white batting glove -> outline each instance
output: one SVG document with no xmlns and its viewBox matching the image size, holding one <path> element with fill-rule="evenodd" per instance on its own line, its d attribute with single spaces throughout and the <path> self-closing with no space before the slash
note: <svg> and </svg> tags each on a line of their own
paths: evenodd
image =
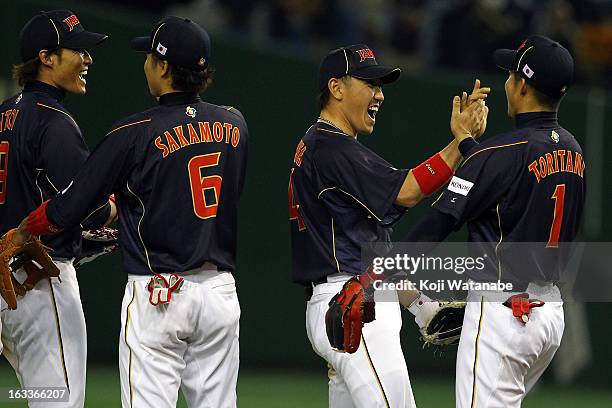
<svg viewBox="0 0 612 408">
<path fill-rule="evenodd" d="M 426 325 L 431 319 L 440 307 L 439 302 L 432 299 L 425 295 L 426 294 L 421 293 L 417 299 L 415 299 L 411 305 L 406 308 L 414 315 L 416 324 L 418 325 L 420 329 L 424 329 Z"/>
</svg>

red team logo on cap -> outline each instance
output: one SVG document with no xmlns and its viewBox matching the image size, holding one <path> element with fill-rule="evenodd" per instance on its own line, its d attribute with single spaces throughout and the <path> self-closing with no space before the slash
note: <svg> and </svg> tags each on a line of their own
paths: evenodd
<svg viewBox="0 0 612 408">
<path fill-rule="evenodd" d="M 369 58 L 374 59 L 375 59 L 374 53 L 369 49 L 367 48 L 365 49 L 358 50 L 356 51 L 360 58 L 360 63 Z"/>
<path fill-rule="evenodd" d="M 76 25 L 78 25 L 80 22 L 76 15 L 74 15 L 74 14 L 63 20 L 68 26 L 69 27 L 69 31 L 72 31 Z"/>
</svg>

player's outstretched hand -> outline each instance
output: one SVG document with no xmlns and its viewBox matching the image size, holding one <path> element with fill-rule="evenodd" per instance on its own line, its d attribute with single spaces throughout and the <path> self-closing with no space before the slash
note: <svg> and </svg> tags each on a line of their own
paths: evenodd
<svg viewBox="0 0 612 408">
<path fill-rule="evenodd" d="M 453 100 L 450 127 L 455 139 L 459 142 L 469 137 L 474 137 L 478 136 L 480 131 L 486 126 L 486 121 L 488 113 L 488 107 L 482 103 L 471 103 L 462 112 L 461 107 L 461 98 L 458 96 L 454 96 Z"/>
<path fill-rule="evenodd" d="M 485 101 L 491 91 L 491 87 L 481 87 L 481 83 L 479 79 L 476 79 L 473 88 L 472 93 L 468 96 L 467 92 L 463 92 L 461 100 L 461 111 L 463 111 L 474 102 L 480 103 L 484 106 L 485 114 L 484 120 L 479 128 L 473 136 L 476 138 L 481 136 L 485 132 L 487 123 L 488 112 L 488 108 Z"/>
<path fill-rule="evenodd" d="M 471 94 L 469 95 L 464 91 L 462 95 L 461 112 L 462 111 L 474 102 L 484 103 L 488 96 L 491 91 L 491 87 L 482 87 L 479 79 L 475 79 L 475 82 Z"/>
<path fill-rule="evenodd" d="M 331 299 L 325 319 L 327 336 L 331 346 L 338 351 L 343 352 L 354 353 L 360 347 L 362 328 L 365 324 L 375 320 L 374 285 L 375 281 L 382 279 L 382 276 L 369 271 L 347 281 L 340 292 Z"/>
</svg>

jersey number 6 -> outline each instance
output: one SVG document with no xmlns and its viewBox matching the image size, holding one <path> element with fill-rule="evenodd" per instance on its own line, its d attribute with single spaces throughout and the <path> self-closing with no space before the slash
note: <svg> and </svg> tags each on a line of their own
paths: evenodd
<svg viewBox="0 0 612 408">
<path fill-rule="evenodd" d="M 219 165 L 221 152 L 195 156 L 189 160 L 188 167 L 193 205 L 194 212 L 200 219 L 206 219 L 216 217 L 218 208 L 222 182 L 222 176 L 216 175 L 202 176 L 202 169 Z M 215 198 L 214 203 L 209 204 L 206 199 L 205 195 L 207 190 L 213 190 Z"/>
<path fill-rule="evenodd" d="M 4 204 L 6 200 L 7 181 L 8 161 L 9 142 L 5 141 L 0 143 L 0 204 Z"/>
</svg>

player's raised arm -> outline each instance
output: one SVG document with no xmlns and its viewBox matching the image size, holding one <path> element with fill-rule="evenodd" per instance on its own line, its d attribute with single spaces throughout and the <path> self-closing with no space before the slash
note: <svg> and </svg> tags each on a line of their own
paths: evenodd
<svg viewBox="0 0 612 408">
<path fill-rule="evenodd" d="M 124 130 L 120 136 L 113 131 L 103 139 L 85 163 L 81 170 L 70 185 L 53 199 L 45 201 L 20 224 L 18 231 L 14 240 L 21 240 L 31 235 L 41 235 L 59 231 L 79 224 L 95 207 L 97 203 L 110 195 L 119 180 L 124 178 L 132 152 L 133 138 L 125 137 Z"/>
<path fill-rule="evenodd" d="M 474 144 L 474 138 L 485 132 L 488 109 L 484 102 L 490 91 L 488 87 L 480 88 L 480 81 L 476 80 L 472 93 L 469 97 L 464 93 L 463 97 L 455 96 L 453 100 L 450 127 L 455 139 L 442 150 L 411 170 L 406 177 L 396 199 L 397 204 L 407 207 L 412 207 L 423 199 L 439 189 L 449 180 L 462 158 L 461 152 L 470 149 L 460 148 L 460 144 Z"/>
</svg>

